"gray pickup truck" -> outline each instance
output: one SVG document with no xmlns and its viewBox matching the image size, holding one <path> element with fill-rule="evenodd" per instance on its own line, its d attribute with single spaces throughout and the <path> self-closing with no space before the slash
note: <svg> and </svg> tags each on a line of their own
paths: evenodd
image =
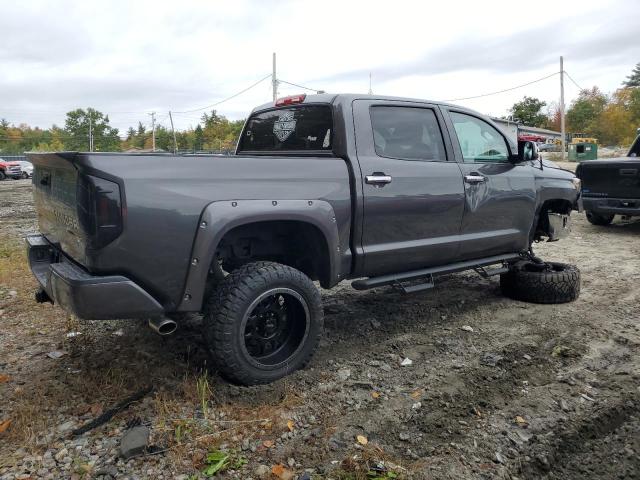
<svg viewBox="0 0 640 480">
<path fill-rule="evenodd" d="M 158 333 L 172 333 L 184 312 L 202 312 L 204 336 L 217 370 L 230 380 L 243 384 L 267 383 L 307 364 L 318 344 L 324 320 L 321 299 L 314 280 L 327 289 L 349 278 L 358 290 L 392 284 L 408 292 L 431 288 L 437 275 L 472 269 L 484 276 L 500 275 L 504 294 L 522 300 L 550 303 L 571 301 L 579 295 L 579 271 L 571 265 L 543 262 L 530 250 L 533 241 L 558 239 L 568 232 L 571 211 L 579 206 L 579 181 L 568 171 L 543 166 L 532 143 L 512 144 L 488 118 L 464 108 L 441 103 L 390 97 L 321 94 L 287 97 L 254 109 L 243 128 L 235 156 L 61 152 L 28 155 L 35 168 L 33 179 L 40 234 L 27 237 L 29 265 L 42 288 L 36 293 L 36 300 L 54 302 L 84 319 L 146 318 Z"/>
<path fill-rule="evenodd" d="M 582 194 L 587 220 L 594 225 L 605 226 L 610 224 L 616 215 L 624 217 L 640 216 L 640 134 L 632 145 L 626 157 L 613 158 L 585 161 L 577 165 L 576 174 L 582 181 Z"/>
</svg>

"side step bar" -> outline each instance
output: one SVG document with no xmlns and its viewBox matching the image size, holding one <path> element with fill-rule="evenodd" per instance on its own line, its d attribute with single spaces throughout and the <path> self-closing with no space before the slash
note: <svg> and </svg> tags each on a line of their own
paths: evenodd
<svg viewBox="0 0 640 480">
<path fill-rule="evenodd" d="M 510 254 L 500 255 L 455 263 L 447 265 L 394 274 L 390 274 L 381 276 L 352 281 L 352 288 L 359 290 L 365 290 L 382 286 L 395 284 L 400 286 L 406 292 L 412 292 L 434 287 L 433 277 L 437 275 L 442 275 L 466 270 L 475 269 L 478 273 L 484 277 L 505 273 L 509 269 L 505 266 L 487 270 L 482 267 L 495 264 L 503 264 L 507 262 L 517 260 L 521 258 L 520 253 L 514 253 Z M 422 280 L 422 282 L 414 285 L 404 285 L 402 284 L 408 282 Z"/>
</svg>

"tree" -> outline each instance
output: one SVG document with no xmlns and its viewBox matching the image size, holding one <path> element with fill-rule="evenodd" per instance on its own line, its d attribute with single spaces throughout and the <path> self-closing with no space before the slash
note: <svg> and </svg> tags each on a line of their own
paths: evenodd
<svg viewBox="0 0 640 480">
<path fill-rule="evenodd" d="M 524 125 L 535 127 L 541 127 L 545 125 L 547 121 L 547 116 L 541 112 L 542 109 L 547 103 L 536 98 L 525 96 L 522 101 L 515 103 L 510 110 L 514 118 Z"/>
<path fill-rule="evenodd" d="M 635 87 L 640 87 L 640 63 L 638 63 L 635 67 L 631 74 L 627 78 L 627 80 L 623 82 L 624 87 L 630 88 Z"/>
<path fill-rule="evenodd" d="M 109 116 L 89 107 L 86 111 L 82 109 L 78 109 L 71 111 L 66 114 L 65 127 L 65 132 L 67 136 L 66 147 L 71 150 L 85 151 L 89 150 L 89 131 L 91 126 L 94 148 L 95 151 L 121 151 L 121 144 L 117 129 L 109 126 Z"/>
<path fill-rule="evenodd" d="M 623 88 L 616 91 L 611 97 L 601 113 L 594 122 L 593 130 L 600 143 L 604 145 L 627 146 L 631 144 L 637 134 L 636 129 L 640 122 L 640 89 L 636 88 Z"/>
<path fill-rule="evenodd" d="M 146 132 L 146 127 L 140 122 L 139 121 L 137 129 L 137 133 L 135 137 L 134 146 L 135 146 L 141 149 L 145 148 L 145 140 L 147 135 Z"/>
<path fill-rule="evenodd" d="M 578 98 L 572 102 L 566 114 L 567 128 L 570 131 L 576 133 L 586 133 L 590 134 L 594 133 L 594 124 L 603 111 L 608 102 L 607 98 L 596 86 L 591 89 L 585 89 L 581 91 Z"/>
<path fill-rule="evenodd" d="M 202 127 L 198 124 L 194 131 L 194 135 L 193 148 L 196 151 L 202 150 L 204 145 L 204 136 Z"/>
</svg>

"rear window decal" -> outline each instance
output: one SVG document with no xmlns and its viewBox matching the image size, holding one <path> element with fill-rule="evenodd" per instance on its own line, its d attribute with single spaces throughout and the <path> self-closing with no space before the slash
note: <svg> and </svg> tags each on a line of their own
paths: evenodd
<svg viewBox="0 0 640 480">
<path fill-rule="evenodd" d="M 284 111 L 274 123 L 273 128 L 273 132 L 280 142 L 284 142 L 295 130 L 296 125 L 296 121 L 294 118 L 294 111 Z"/>
</svg>

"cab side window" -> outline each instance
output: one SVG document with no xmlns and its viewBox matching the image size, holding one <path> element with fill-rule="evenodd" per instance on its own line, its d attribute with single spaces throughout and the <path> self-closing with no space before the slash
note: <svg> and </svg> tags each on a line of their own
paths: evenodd
<svg viewBox="0 0 640 480">
<path fill-rule="evenodd" d="M 384 106 L 373 106 L 370 111 L 372 124 L 375 149 L 377 156 L 409 160 L 436 161 L 447 161 L 442 136 L 434 110 L 427 108 Z"/>
<path fill-rule="evenodd" d="M 472 116 L 456 112 L 450 112 L 451 117 L 456 133 L 465 163 L 508 163 L 509 151 L 506 141 L 499 131 L 488 123 L 482 120 Z"/>
</svg>

